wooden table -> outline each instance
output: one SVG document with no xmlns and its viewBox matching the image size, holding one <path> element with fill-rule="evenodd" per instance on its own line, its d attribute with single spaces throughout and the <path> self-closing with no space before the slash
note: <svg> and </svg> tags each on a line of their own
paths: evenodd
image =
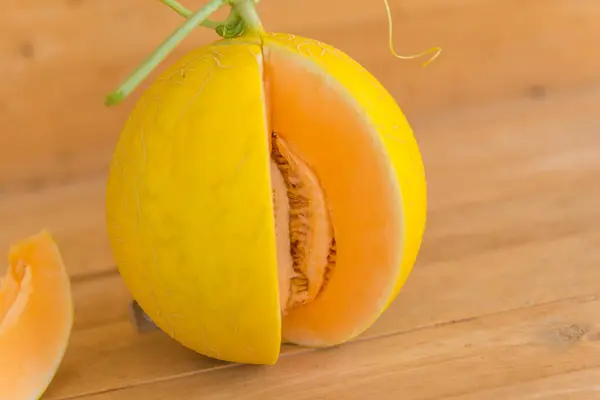
<svg viewBox="0 0 600 400">
<path fill-rule="evenodd" d="M 397 45 L 405 53 L 440 45 L 445 49 L 440 58 L 424 71 L 417 62 L 396 61 L 387 51 L 384 7 L 377 2 L 305 0 L 301 2 L 265 0 L 261 6 L 266 27 L 313 36 L 342 48 L 369 68 L 394 94 L 412 122 L 421 146 L 429 182 L 430 211 L 425 241 L 414 271 L 394 305 L 368 332 L 352 343 L 333 349 L 317 351 L 286 347 L 278 365 L 270 367 L 231 365 L 194 355 L 158 332 L 137 334 L 129 317 L 130 297 L 115 269 L 108 249 L 103 210 L 105 170 L 120 127 L 135 98 L 116 109 L 103 109 L 103 96 L 181 21 L 155 2 L 10 1 L 0 16 L 0 28 L 11 35 L 0 35 L 0 127 L 1 244 L 5 248 L 13 241 L 47 226 L 60 242 L 72 278 L 76 312 L 73 335 L 62 368 L 43 399 L 127 400 L 192 399 L 450 399 L 455 400 L 600 399 L 600 126 L 600 8 L 595 0 L 416 0 L 394 1 Z M 175 55 L 211 38 L 210 33 L 200 32 L 181 47 Z M 306 10 L 319 5 L 322 13 L 311 15 Z"/>
</svg>

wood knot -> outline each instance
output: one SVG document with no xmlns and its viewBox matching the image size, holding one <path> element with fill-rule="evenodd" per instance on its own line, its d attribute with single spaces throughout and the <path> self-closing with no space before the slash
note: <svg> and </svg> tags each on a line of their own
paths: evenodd
<svg viewBox="0 0 600 400">
<path fill-rule="evenodd" d="M 30 41 L 24 41 L 19 47 L 19 52 L 22 57 L 26 59 L 30 59 L 34 58 L 35 54 L 35 49 L 34 44 Z"/>
<path fill-rule="evenodd" d="M 545 86 L 541 85 L 532 85 L 529 89 L 529 96 L 533 99 L 540 100 L 546 98 L 547 94 L 547 89 Z"/>
<path fill-rule="evenodd" d="M 563 343 L 571 343 L 580 341 L 584 337 L 587 332 L 587 330 L 579 325 L 575 324 L 572 325 L 555 329 L 554 332 L 555 335 L 558 340 Z"/>
</svg>

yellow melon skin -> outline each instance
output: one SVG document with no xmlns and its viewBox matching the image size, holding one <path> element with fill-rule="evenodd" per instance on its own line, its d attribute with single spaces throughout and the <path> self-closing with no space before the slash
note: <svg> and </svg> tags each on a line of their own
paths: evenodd
<svg viewBox="0 0 600 400">
<path fill-rule="evenodd" d="M 20 241 L 11 247 L 9 257 L 10 266 L 6 275 L 0 283 L 0 398 L 14 400 L 31 400 L 40 398 L 52 380 L 63 358 L 68 345 L 73 323 L 73 305 L 69 278 L 63 263 L 59 249 L 51 235 L 46 230 Z"/>
<path fill-rule="evenodd" d="M 350 315 L 329 333 L 287 328 L 285 340 L 309 346 L 330 346 L 352 339 L 369 327 L 389 305 L 404 283 L 416 258 L 424 229 L 426 208 L 425 178 L 418 147 L 406 119 L 388 92 L 362 67 L 340 51 L 314 40 L 283 34 L 266 34 L 222 40 L 190 52 L 165 71 L 141 97 L 126 123 L 112 159 L 107 186 L 107 224 L 111 247 L 118 267 L 131 293 L 152 320 L 164 331 L 185 346 L 207 356 L 233 362 L 257 364 L 273 364 L 278 360 L 285 323 L 280 314 L 275 236 L 270 171 L 270 132 L 277 117 L 270 114 L 278 108 L 270 104 L 268 74 L 269 51 L 289 53 L 319 76 L 324 88 L 330 84 L 352 104 L 367 129 L 379 163 L 380 181 L 386 183 L 390 201 L 389 230 L 394 233 L 388 253 L 394 264 L 385 268 L 364 298 L 369 303 L 361 315 Z M 372 265 L 364 265 L 365 274 L 377 274 Z M 350 293 L 344 306 L 352 305 Z"/>
<path fill-rule="evenodd" d="M 107 223 L 114 257 L 125 282 L 142 308 L 161 329 L 186 346 L 210 357 L 248 363 L 272 363 L 277 360 L 281 337 L 274 224 L 271 200 L 266 108 L 262 81 L 261 50 L 258 43 L 233 40 L 201 48 L 189 54 L 165 72 L 143 96 L 132 113 L 119 140 L 110 169 L 107 191 Z"/>
</svg>

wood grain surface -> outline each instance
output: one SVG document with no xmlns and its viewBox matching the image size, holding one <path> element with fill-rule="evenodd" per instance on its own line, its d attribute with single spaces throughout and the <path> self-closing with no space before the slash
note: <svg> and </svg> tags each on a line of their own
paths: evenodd
<svg viewBox="0 0 600 400">
<path fill-rule="evenodd" d="M 426 69 L 421 68 L 421 60 L 409 62 L 394 59 L 388 49 L 385 10 L 383 0 L 265 0 L 260 3 L 264 23 L 269 29 L 318 38 L 341 48 L 373 72 L 399 101 L 411 120 L 461 108 L 525 97 L 537 97 L 600 83 L 600 53 L 595 51 L 600 35 L 600 8 L 595 0 L 390 0 L 394 14 L 396 49 L 404 55 L 441 45 L 444 55 Z M 0 20 L 0 69 L 3 78 L 0 87 L 0 126 L 4 128 L 0 140 L 0 189 L 4 192 L 19 191 L 101 175 L 106 170 L 109 157 L 127 113 L 138 93 L 121 107 L 107 110 L 103 105 L 103 98 L 182 21 L 156 0 L 127 0 L 116 2 L 80 0 L 4 0 Z M 199 30 L 177 49 L 168 62 L 190 49 L 217 36 L 207 30 Z M 190 7 L 198 7 L 204 0 L 188 1 Z"/>
<path fill-rule="evenodd" d="M 423 247 L 415 269 L 395 303 L 372 328 L 354 342 L 333 349 L 317 351 L 285 346 L 280 363 L 271 367 L 240 366 L 204 358 L 185 349 L 160 332 L 138 333 L 132 323 L 129 308 L 131 298 L 116 270 L 108 246 L 104 216 L 105 172 L 121 126 L 137 95 L 114 110 L 102 107 L 103 97 L 181 21 L 156 1 L 7 0 L 0 16 L 0 118 L 0 188 L 1 248 L 46 226 L 56 235 L 72 278 L 76 317 L 68 352 L 44 400 L 279 399 L 446 399 L 450 400 L 600 399 L 600 94 L 600 16 L 599 0 L 392 0 L 398 51 L 406 54 L 438 45 L 445 49 L 441 57 L 425 70 L 416 62 L 397 61 L 388 52 L 384 5 L 378 1 L 262 0 L 260 8 L 267 28 L 315 37 L 340 47 L 369 68 L 389 89 L 408 114 L 420 144 L 428 177 L 430 209 Z M 197 31 L 169 59 L 215 37 L 207 31 Z M 191 8 L 203 3 L 198 0 L 187 3 Z"/>
</svg>

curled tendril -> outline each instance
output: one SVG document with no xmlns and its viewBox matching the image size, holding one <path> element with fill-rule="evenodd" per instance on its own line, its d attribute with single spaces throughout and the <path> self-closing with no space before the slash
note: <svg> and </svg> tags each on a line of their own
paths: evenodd
<svg viewBox="0 0 600 400">
<path fill-rule="evenodd" d="M 204 21 L 202 21 L 200 25 L 207 28 L 212 29 L 220 36 L 224 38 L 232 38 L 241 35 L 245 30 L 245 23 L 239 14 L 232 9 L 229 16 L 223 21 L 213 21 L 208 19 Z M 159 0 L 181 16 L 187 19 L 193 15 L 193 12 L 181 4 L 176 0 Z M 256 4 L 259 0 L 255 0 Z"/>
<path fill-rule="evenodd" d="M 215 29 L 215 32 L 220 36 L 224 38 L 231 38 L 236 37 L 242 34 L 245 30 L 245 24 L 242 18 L 236 14 L 230 21 L 229 17 L 227 21 L 219 24 Z"/>
<path fill-rule="evenodd" d="M 397 58 L 407 60 L 419 58 L 425 55 L 433 53 L 429 60 L 423 63 L 423 67 L 425 67 L 435 60 L 441 53 L 442 49 L 438 47 L 435 47 L 417 54 L 410 55 L 406 56 L 400 55 L 394 50 L 393 37 L 393 20 L 389 2 L 389 0 L 383 0 L 385 5 L 387 14 L 388 22 L 388 31 L 389 47 L 391 54 Z"/>
</svg>

